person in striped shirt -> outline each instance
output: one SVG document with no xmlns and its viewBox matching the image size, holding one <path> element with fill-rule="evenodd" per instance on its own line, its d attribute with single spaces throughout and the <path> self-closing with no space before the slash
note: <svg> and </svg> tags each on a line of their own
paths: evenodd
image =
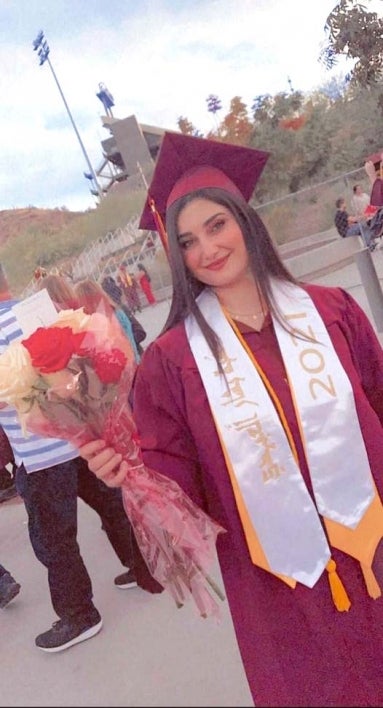
<svg viewBox="0 0 383 708">
<path fill-rule="evenodd" d="M 150 575 L 139 552 L 130 523 L 124 511 L 120 491 L 110 489 L 90 472 L 87 464 L 70 443 L 61 439 L 46 438 L 33 434 L 23 435 L 15 409 L 10 406 L 2 406 L 0 410 L 0 423 L 11 445 L 17 467 L 16 478 L 17 489 L 24 502 L 28 517 L 28 527 L 31 544 L 37 559 L 47 568 L 49 589 L 53 608 L 59 618 L 49 630 L 39 635 L 35 641 L 37 647 L 48 652 L 57 652 L 70 647 L 97 634 L 102 626 L 102 617 L 93 602 L 92 584 L 77 542 L 77 497 L 81 498 L 99 514 L 104 529 L 113 548 L 121 562 L 128 570 L 115 579 L 115 585 L 123 588 L 136 587 L 136 572 L 140 578 L 139 585 L 150 592 L 159 592 L 163 590 Z M 17 301 L 11 298 L 4 270 L 0 264 L 0 355 L 11 342 L 21 337 L 22 333 L 12 308 Z"/>
</svg>

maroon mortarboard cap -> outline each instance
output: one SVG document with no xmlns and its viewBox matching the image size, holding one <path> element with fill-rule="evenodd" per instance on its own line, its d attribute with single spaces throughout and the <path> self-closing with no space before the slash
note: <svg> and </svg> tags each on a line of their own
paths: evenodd
<svg viewBox="0 0 383 708">
<path fill-rule="evenodd" d="M 162 140 L 153 175 L 148 191 L 148 197 L 140 220 L 139 229 L 157 230 L 156 220 L 153 205 L 163 221 L 165 220 L 166 209 L 177 200 L 183 196 L 198 189 L 209 187 L 217 187 L 234 194 L 240 194 L 247 202 L 252 196 L 254 189 L 269 156 L 268 152 L 242 146 L 175 133 L 165 132 Z"/>
</svg>

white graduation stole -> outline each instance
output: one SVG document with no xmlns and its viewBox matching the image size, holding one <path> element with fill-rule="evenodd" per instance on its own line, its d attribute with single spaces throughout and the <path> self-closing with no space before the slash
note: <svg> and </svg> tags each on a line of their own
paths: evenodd
<svg viewBox="0 0 383 708">
<path fill-rule="evenodd" d="M 329 561 L 331 553 L 316 507 L 322 514 L 351 528 L 356 526 L 373 499 L 375 490 L 356 413 L 351 385 L 338 358 L 322 320 L 308 294 L 296 285 L 273 282 L 273 292 L 283 314 L 294 328 L 300 328 L 306 335 L 300 338 L 286 331 L 274 319 L 274 326 L 299 415 L 316 504 L 310 496 L 276 409 L 256 368 L 224 315 L 216 297 L 211 290 L 205 289 L 198 298 L 198 305 L 206 320 L 220 338 L 224 352 L 221 361 L 226 378 L 219 374 L 216 362 L 194 317 L 190 315 L 185 322 L 186 333 L 203 382 L 224 452 L 234 474 L 249 516 L 272 572 L 278 575 L 287 576 L 312 588 Z"/>
<path fill-rule="evenodd" d="M 300 416 L 305 451 L 318 510 L 324 516 L 350 528 L 355 528 L 374 497 L 374 488 L 368 458 L 357 415 L 353 393 L 350 382 L 338 358 L 326 328 L 308 293 L 301 288 L 288 285 L 282 286 L 274 282 L 273 291 L 282 313 L 294 331 L 291 335 L 277 321 L 273 323 L 290 384 Z M 315 340 L 311 343 L 307 338 Z"/>
</svg>

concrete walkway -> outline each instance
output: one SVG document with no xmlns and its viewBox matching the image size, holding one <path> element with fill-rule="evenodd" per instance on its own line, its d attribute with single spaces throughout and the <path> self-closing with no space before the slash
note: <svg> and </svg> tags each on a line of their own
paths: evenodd
<svg viewBox="0 0 383 708">
<path fill-rule="evenodd" d="M 19 498 L 0 505 L 0 560 L 22 585 L 20 595 L 0 613 L 0 706 L 49 706 L 53 707 L 120 706 L 253 706 L 239 655 L 227 602 L 221 603 L 222 617 L 220 624 L 199 618 L 190 604 L 178 611 L 168 594 L 152 596 L 138 589 L 121 591 L 113 586 L 113 578 L 122 570 L 93 511 L 79 500 L 79 545 L 93 582 L 95 603 L 103 617 L 104 625 L 99 635 L 62 653 L 48 655 L 34 647 L 34 636 L 49 628 L 56 618 L 50 604 L 45 570 L 35 558 L 29 542 L 26 511 Z M 366 296 L 355 263 L 318 278 L 314 282 L 342 286 L 354 296 L 374 324 Z M 148 333 L 145 346 L 159 333 L 169 309 L 169 300 L 144 309 L 138 316 Z M 383 282 L 383 250 L 371 254 L 379 277 Z M 223 585 L 217 565 L 212 574 Z"/>
<path fill-rule="evenodd" d="M 0 706 L 7 706 L 215 706 L 253 706 L 240 659 L 227 603 L 221 603 L 222 619 L 220 624 L 198 617 L 190 603 L 179 611 L 168 594 L 151 595 L 139 589 L 121 590 L 114 587 L 113 579 L 122 569 L 101 528 L 97 515 L 79 500 L 79 542 L 82 554 L 93 582 L 94 600 L 103 618 L 103 630 L 95 637 L 58 654 L 45 654 L 34 646 L 35 636 L 48 628 L 56 618 L 50 604 L 45 570 L 35 558 L 29 542 L 26 513 L 22 502 L 9 501 L 0 505 L 1 562 L 7 567 L 22 586 L 20 593 L 0 614 Z M 213 571 L 214 577 L 223 585 L 217 566 Z"/>
</svg>

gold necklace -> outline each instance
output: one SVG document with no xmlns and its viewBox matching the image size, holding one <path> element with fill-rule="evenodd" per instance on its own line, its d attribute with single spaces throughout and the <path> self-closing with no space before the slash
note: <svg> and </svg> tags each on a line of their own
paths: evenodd
<svg viewBox="0 0 383 708">
<path fill-rule="evenodd" d="M 260 313 L 252 314 L 246 314 L 234 313 L 230 311 L 226 308 L 226 310 L 231 317 L 237 320 L 241 320 L 241 318 L 249 318 L 255 321 L 260 317 L 264 316 L 264 312 L 262 310 Z"/>
</svg>

